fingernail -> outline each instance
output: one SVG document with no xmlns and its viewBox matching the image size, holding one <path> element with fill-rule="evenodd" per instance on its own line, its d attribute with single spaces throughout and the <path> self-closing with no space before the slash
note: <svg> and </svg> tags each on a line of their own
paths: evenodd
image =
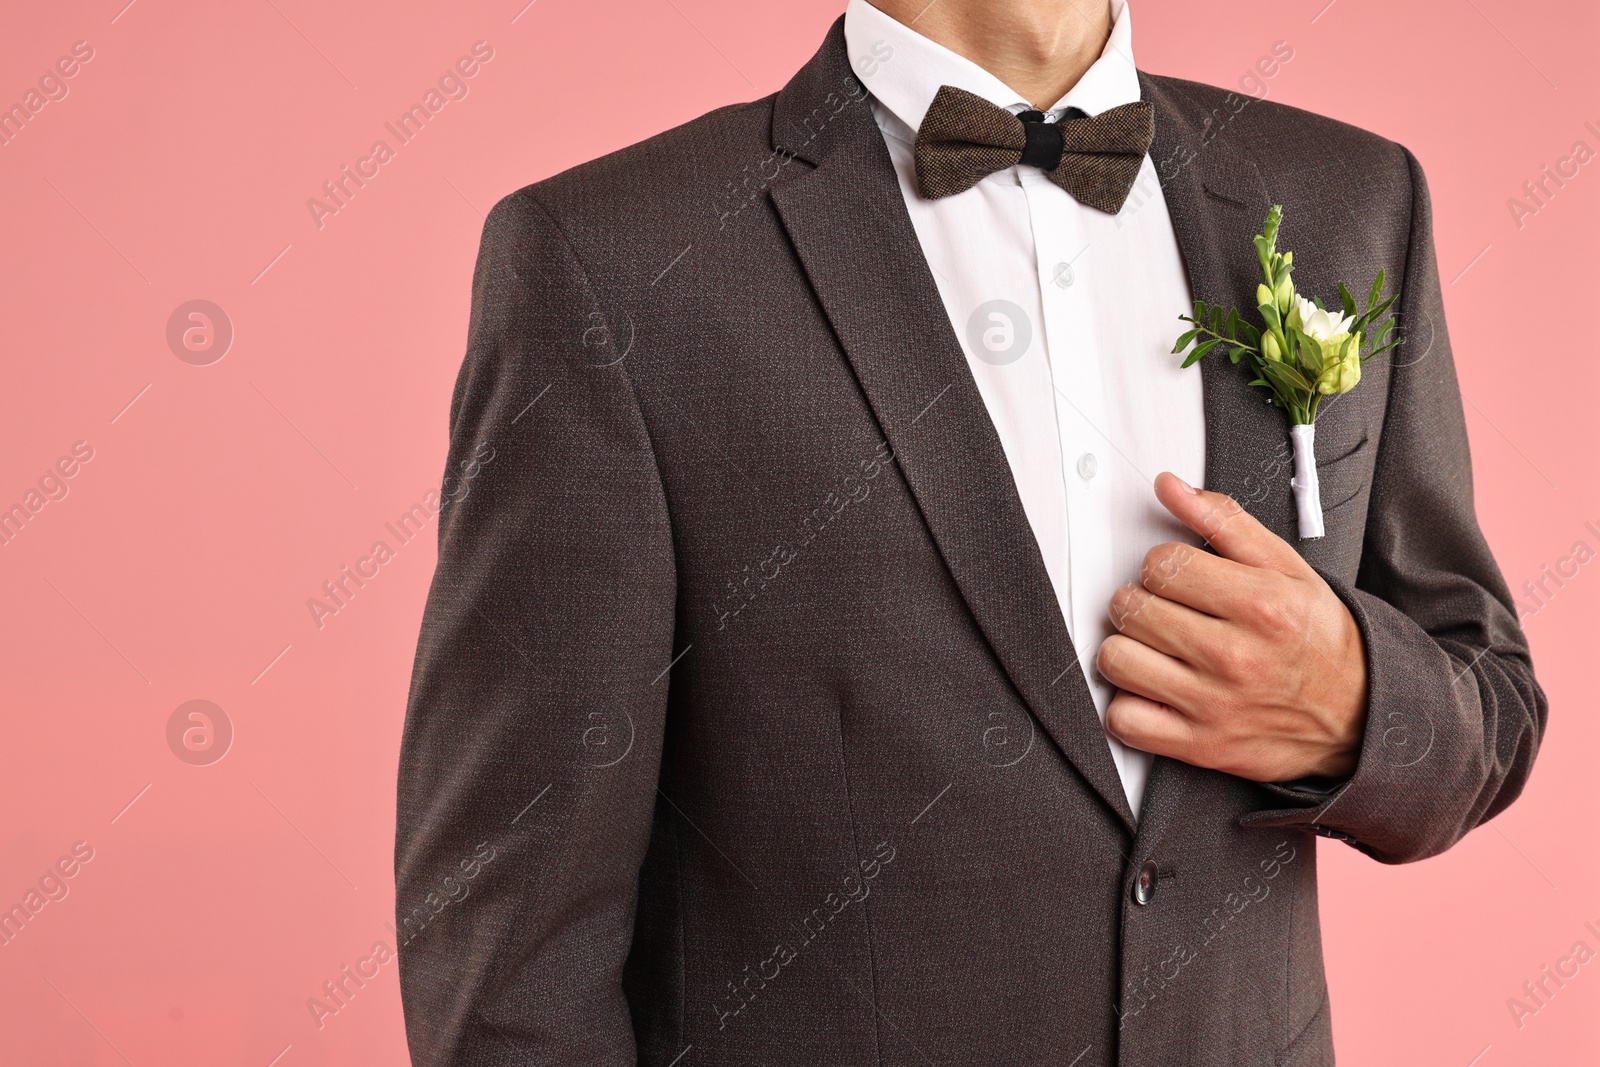
<svg viewBox="0 0 1600 1067">
<path fill-rule="evenodd" d="M 1198 490 L 1180 477 L 1173 475 L 1186 492 L 1192 495 L 1197 495 Z"/>
</svg>

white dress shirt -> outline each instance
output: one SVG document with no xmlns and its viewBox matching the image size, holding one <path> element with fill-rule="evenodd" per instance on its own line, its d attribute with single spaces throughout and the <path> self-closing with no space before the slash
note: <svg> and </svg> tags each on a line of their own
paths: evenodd
<svg viewBox="0 0 1600 1067">
<path fill-rule="evenodd" d="M 1032 106 L 993 75 L 860 0 L 850 0 L 843 27 L 852 67 L 868 89 L 918 238 L 1001 443 L 1102 721 L 1115 690 L 1093 668 L 1099 646 L 1112 632 L 1108 601 L 1119 584 L 1137 580 L 1142 559 L 1151 547 L 1170 540 L 1199 541 L 1154 499 L 1153 478 L 1168 469 L 1194 485 L 1203 485 L 1205 438 L 1201 374 L 1170 353 L 1192 299 L 1176 238 L 1151 160 L 1146 157 L 1133 191 L 1116 217 L 1079 204 L 1035 167 L 1019 165 L 994 173 L 963 193 L 928 201 L 918 195 L 912 151 L 916 132 L 940 85 L 954 85 L 1017 113 Z M 1046 116 L 1055 122 L 1069 106 L 1091 115 L 1141 98 L 1132 55 L 1130 14 L 1123 0 L 1112 0 L 1113 30 L 1101 56 Z M 1152 757 L 1107 738 L 1134 815 L 1139 814 Z"/>
</svg>

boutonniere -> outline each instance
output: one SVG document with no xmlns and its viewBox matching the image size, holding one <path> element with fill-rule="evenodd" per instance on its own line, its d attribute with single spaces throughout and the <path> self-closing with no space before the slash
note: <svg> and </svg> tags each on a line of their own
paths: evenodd
<svg viewBox="0 0 1600 1067">
<path fill-rule="evenodd" d="M 1179 318 L 1193 326 L 1179 337 L 1172 352 L 1177 354 L 1194 345 L 1181 366 L 1188 367 L 1223 345 L 1232 364 L 1244 359 L 1254 376 L 1250 384 L 1268 389 L 1272 403 L 1287 412 L 1294 455 L 1293 489 L 1301 539 L 1323 536 L 1324 530 L 1314 450 L 1315 420 L 1324 397 L 1350 392 L 1360 381 L 1362 365 L 1370 358 L 1398 346 L 1399 338 L 1391 339 L 1394 319 L 1385 315 L 1397 297 L 1382 298 L 1385 273 L 1380 269 L 1361 309 L 1342 281 L 1339 286 L 1342 311 L 1329 311 L 1318 297 L 1307 299 L 1297 292 L 1292 281 L 1293 253 L 1277 251 L 1277 237 L 1284 212 L 1274 204 L 1254 242 L 1263 278 L 1256 291 L 1260 327 L 1238 313 L 1196 300 L 1193 315 Z"/>
</svg>

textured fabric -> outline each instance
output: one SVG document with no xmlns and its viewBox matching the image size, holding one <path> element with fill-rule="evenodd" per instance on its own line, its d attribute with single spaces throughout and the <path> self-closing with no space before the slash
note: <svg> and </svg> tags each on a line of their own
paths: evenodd
<svg viewBox="0 0 1600 1067">
<path fill-rule="evenodd" d="M 1254 291 L 1252 234 L 1271 195 L 1288 209 L 1285 244 L 1311 250 L 1296 279 L 1315 292 L 1387 267 L 1417 349 L 1367 370 L 1361 387 L 1322 412 L 1318 436 L 1328 536 L 1299 547 L 1353 606 L 1371 655 L 1371 705 L 1361 765 L 1338 793 L 1317 799 L 1158 759 L 1135 827 L 1001 446 L 919 248 L 886 148 L 835 28 L 819 54 L 777 96 L 733 107 L 508 196 L 486 220 L 465 359 L 451 408 L 450 469 L 478 472 L 440 518 L 441 555 L 424 618 L 400 758 L 396 864 L 400 973 L 412 1060 L 421 1067 L 544 1064 L 716 1067 L 828 1064 L 1329 1065 L 1334 1057 L 1318 927 L 1314 833 L 1342 834 L 1379 859 L 1399 863 L 1443 850 L 1512 800 L 1525 782 L 1546 714 L 1507 591 L 1474 521 L 1464 425 L 1441 312 L 1425 187 L 1404 149 L 1343 124 L 1184 82 L 1142 79 L 1158 117 L 1153 157 L 1197 297 L 1242 305 Z M 1286 476 L 1272 471 L 1285 426 L 1226 361 L 1206 361 L 1207 479 L 1287 537 L 1295 520 Z M 1130 890 L 1142 864 L 1158 868 L 1154 898 L 1137 905 Z"/>
<path fill-rule="evenodd" d="M 1016 166 L 995 173 L 960 195 L 929 201 L 916 191 L 913 126 L 943 85 L 956 85 L 1008 110 L 1026 105 L 990 73 L 859 0 L 852 0 L 844 15 L 844 37 L 854 70 L 864 72 L 873 111 L 900 182 L 902 198 L 953 330 L 994 427 L 1102 722 L 1116 690 L 1094 668 L 1098 647 L 1113 631 L 1107 603 L 1120 583 L 1136 581 L 1147 550 L 1165 541 L 1201 542 L 1156 501 L 1151 479 L 1164 468 L 1199 486 L 1205 479 L 1205 417 L 1201 374 L 1170 355 L 1178 316 L 1191 313 L 1194 299 L 1153 162 L 1145 156 L 1133 195 L 1115 216 L 1081 204 L 1034 167 Z M 1050 110 L 1051 115 L 1104 111 L 1139 99 L 1131 10 L 1119 4 L 1103 54 Z M 1152 757 L 1105 735 L 1133 815 L 1140 813 Z"/>
<path fill-rule="evenodd" d="M 930 106 L 916 137 L 915 156 L 919 193 L 926 198 L 935 199 L 963 193 L 992 172 L 1017 165 L 1023 159 L 1028 140 L 1023 119 L 964 89 L 948 85 L 941 87 Z M 1056 133 L 1058 162 L 1045 174 L 1081 203 L 1115 215 L 1121 209 L 1137 177 L 1154 134 L 1153 107 L 1142 101 L 1113 108 L 1094 116 L 1066 118 L 1047 127 Z"/>
</svg>

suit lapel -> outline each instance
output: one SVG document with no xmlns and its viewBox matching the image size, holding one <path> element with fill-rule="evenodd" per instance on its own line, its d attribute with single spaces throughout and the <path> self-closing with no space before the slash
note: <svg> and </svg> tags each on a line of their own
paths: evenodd
<svg viewBox="0 0 1600 1067">
<path fill-rule="evenodd" d="M 1001 444 L 952 327 L 904 205 L 897 177 L 861 86 L 849 73 L 840 20 L 819 53 L 778 96 L 774 112 L 774 146 L 815 165 L 772 186 L 772 200 L 944 560 L 979 626 L 1024 701 L 1067 758 L 1131 831 L 1134 823 L 1118 773 Z"/>
<path fill-rule="evenodd" d="M 1259 271 L 1252 243 L 1270 207 L 1268 193 L 1252 160 L 1228 147 L 1228 108 L 1206 113 L 1169 80 L 1140 74 L 1143 97 L 1157 105 L 1156 138 L 1151 150 L 1195 299 L 1245 310 L 1254 307 Z M 1268 404 L 1266 391 L 1249 386 L 1250 375 L 1217 353 L 1201 360 L 1206 426 L 1206 488 L 1231 495 L 1266 526 L 1292 542 L 1297 524 L 1287 483 L 1291 473 L 1287 453 L 1279 456 L 1279 446 L 1288 447 L 1287 422 L 1282 412 Z M 1190 795 L 1211 772 L 1168 758 L 1157 758 L 1147 787 L 1136 850 L 1148 854 L 1191 807 Z"/>
</svg>

